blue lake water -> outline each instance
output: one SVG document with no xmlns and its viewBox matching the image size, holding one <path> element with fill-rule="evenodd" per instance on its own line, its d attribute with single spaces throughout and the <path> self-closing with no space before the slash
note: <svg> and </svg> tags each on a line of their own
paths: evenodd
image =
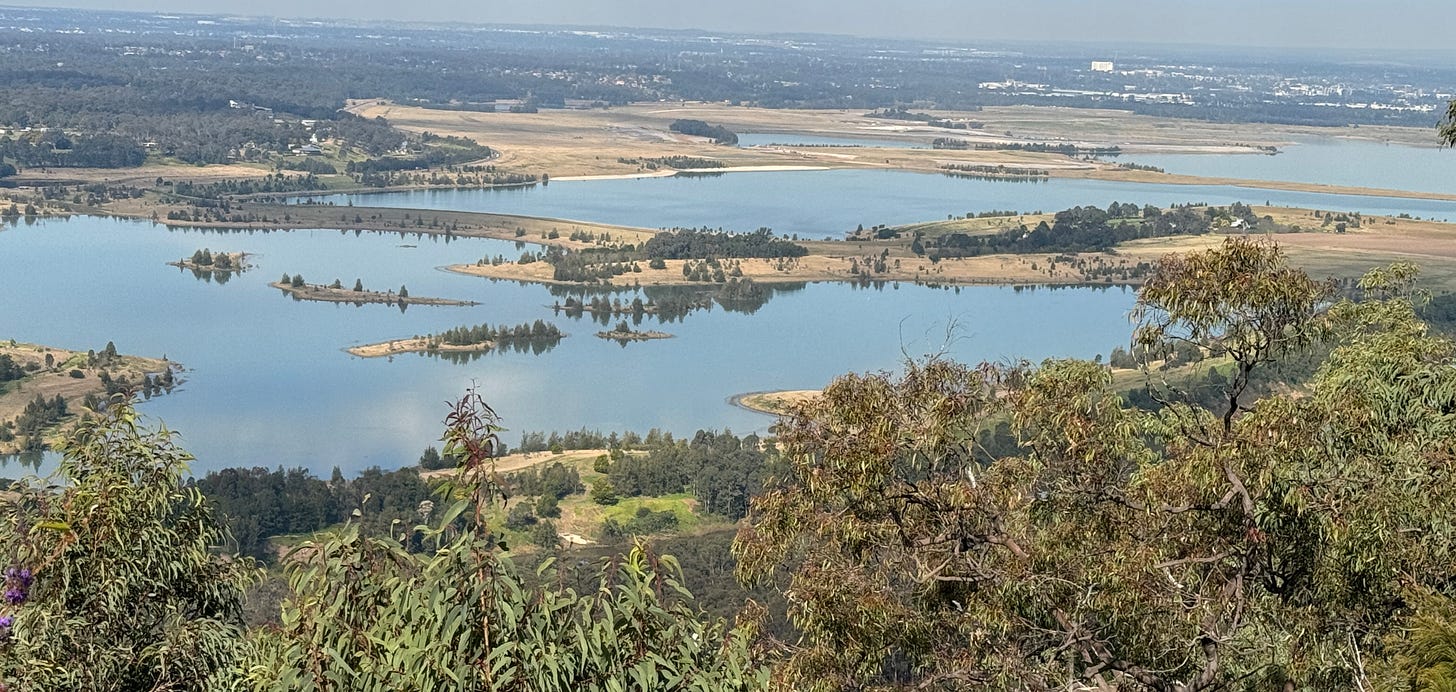
<svg viewBox="0 0 1456 692">
<path fill-rule="evenodd" d="M 546 287 L 484 280 L 440 271 L 444 265 L 521 252 L 514 242 L 320 230 L 287 232 L 174 230 L 144 222 L 78 217 L 0 227 L 0 276 L 9 278 L 0 308 L 0 337 L 83 350 L 114 341 L 124 353 L 167 357 L 188 367 L 185 386 L 144 404 L 143 411 L 182 432 L 185 446 L 199 456 L 198 471 L 237 465 L 302 466 L 319 471 L 409 464 L 439 435 L 447 404 L 475 382 L 514 432 L 579 428 L 644 431 L 655 427 L 686 435 L 699 428 L 766 429 L 769 419 L 727 404 L 729 396 L 754 390 L 821 387 L 844 372 L 894 369 L 904 356 L 943 351 L 965 361 L 1098 355 L 1127 342 L 1133 294 L 1127 289 L 972 287 L 950 290 L 908 285 L 867 288 L 822 283 L 779 294 L 753 314 L 716 309 L 661 326 L 677 338 L 622 346 L 596 338 L 592 321 L 554 315 L 546 306 L 558 300 Z M 652 227 L 705 226 L 747 231 L 765 225 L 785 234 L 838 237 L 858 225 L 908 223 L 994 209 L 1051 211 L 1082 204 L 1264 203 L 1366 213 L 1456 218 L 1454 202 L 1282 192 L 1222 186 L 1172 186 L 1061 179 L 1038 183 L 992 182 L 902 172 L 844 171 L 736 173 L 710 177 L 557 182 L 529 189 L 336 195 L 322 198 L 332 203 L 488 211 Z M 544 354 L 506 352 L 458 363 L 420 355 L 368 360 L 346 354 L 344 347 L 485 322 L 510 325 L 538 319 L 550 320 L 572 335 Z M 314 282 L 362 280 L 366 287 L 381 290 L 407 285 L 413 295 L 479 300 L 479 306 L 397 308 L 297 302 L 266 285 L 286 272 Z M 163 264 L 203 248 L 254 253 L 257 268 L 224 284 L 208 283 Z"/>
<path fill-rule="evenodd" d="M 1456 194 L 1456 151 L 1427 147 L 1412 147 L 1365 140 L 1326 138 L 1306 138 L 1274 155 L 1248 154 L 1234 155 L 1178 154 L 1129 154 L 1108 160 L 1157 166 L 1170 173 L 1215 177 L 1314 183 L 1387 189 Z"/>
<path fill-rule="evenodd" d="M 521 431 L 578 428 L 643 431 L 655 427 L 686 435 L 702 427 L 765 430 L 770 419 L 729 405 L 730 395 L 756 390 L 821 387 L 843 372 L 895 369 L 903 356 L 943 350 L 965 361 L 1095 355 L 1127 342 L 1133 293 L 1125 289 L 1024 289 L 976 286 L 952 290 L 906 285 L 859 289 L 843 284 L 816 284 L 777 296 L 753 315 L 715 310 L 660 327 L 677 338 L 623 345 L 595 338 L 591 321 L 554 316 L 546 306 L 556 301 L 546 288 L 449 274 L 437 268 L 487 255 L 519 253 L 514 243 L 475 239 L 444 240 L 340 231 L 218 232 L 171 230 L 150 223 L 94 218 L 25 223 L 0 232 L 0 277 L 45 275 L 40 280 L 8 281 L 0 312 L 3 338 L 83 350 L 114 341 L 123 353 L 167 357 L 187 367 L 183 387 L 143 404 L 141 410 L 181 432 L 184 447 L 198 456 L 197 471 L 237 465 L 304 466 L 325 474 L 335 465 L 349 473 L 371 465 L 396 466 L 412 463 L 439 435 L 447 404 L 474 382 L 504 418 L 513 444 Z M 551 320 L 571 335 L 547 353 L 493 353 L 463 365 L 412 353 L 389 360 L 355 358 L 341 349 L 351 345 L 433 332 L 464 324 L 517 322 Z M 413 306 L 403 313 L 389 306 L 296 302 L 266 285 L 287 271 L 317 282 L 362 280 L 367 288 L 409 288 L 410 294 L 472 299 L 483 304 L 469 308 Z M 254 253 L 257 268 L 219 286 L 163 264 L 203 247 Z"/>
<path fill-rule="evenodd" d="M 1241 202 L 1382 215 L 1405 213 L 1424 218 L 1456 219 L 1456 202 L 1279 191 L 1225 186 L 1142 184 L 1094 180 L 1054 178 L 1043 182 L 990 181 L 896 171 L 860 170 L 738 172 L 706 177 L 701 176 L 553 182 L 545 186 L 489 190 L 436 190 L 323 196 L 314 198 L 325 203 L 477 211 L 581 220 L 652 228 L 675 227 L 711 227 L 747 232 L 765 226 L 785 235 L 839 238 L 859 225 L 902 224 L 994 210 L 1053 211 L 1086 204 L 1104 207 L 1115 201 L 1164 206 L 1177 203 L 1202 202 L 1219 205 Z"/>
</svg>

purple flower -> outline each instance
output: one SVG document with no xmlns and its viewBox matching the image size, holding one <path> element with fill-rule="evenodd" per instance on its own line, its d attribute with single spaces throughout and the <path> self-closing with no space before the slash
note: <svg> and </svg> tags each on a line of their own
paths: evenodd
<svg viewBox="0 0 1456 692">
<path fill-rule="evenodd" d="M 30 569 L 11 566 L 5 570 L 5 584 L 4 601 L 12 605 L 17 605 L 24 602 L 27 598 L 29 589 L 33 581 L 33 575 Z"/>
<path fill-rule="evenodd" d="M 14 620 L 12 616 L 0 616 L 0 630 L 8 630 L 13 626 Z"/>
</svg>

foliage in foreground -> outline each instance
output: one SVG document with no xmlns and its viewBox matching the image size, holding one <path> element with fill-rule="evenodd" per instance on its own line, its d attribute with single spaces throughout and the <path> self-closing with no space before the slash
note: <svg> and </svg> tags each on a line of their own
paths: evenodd
<svg viewBox="0 0 1456 692">
<path fill-rule="evenodd" d="M 225 538 L 198 490 L 181 486 L 191 456 L 179 449 L 168 431 L 150 432 L 140 427 L 130 402 L 115 402 L 103 416 L 87 417 L 64 445 L 56 485 L 20 484 L 17 495 L 0 502 L 0 550 L 9 564 L 4 604 L 0 606 L 0 685 L 13 690 L 115 690 L 200 689 L 231 661 L 243 635 L 241 601 L 243 589 L 257 573 L 247 559 L 220 559 L 210 550 Z"/>
<path fill-rule="evenodd" d="M 302 546 L 292 565 L 290 580 L 297 598 L 284 606 L 282 631 L 257 635 L 241 667 L 250 689 L 465 690 L 749 690 L 762 688 L 768 675 L 756 665 L 750 647 L 752 628 L 729 629 L 694 609 L 671 557 L 657 558 L 640 542 L 625 558 L 606 567 L 595 590 L 582 594 L 555 581 L 549 563 L 531 580 L 520 574 L 484 527 L 499 497 L 489 460 L 498 445 L 496 415 L 473 393 L 452 412 L 443 455 L 457 461 L 461 476 L 444 493 L 453 502 L 436 518 L 432 505 L 420 508 L 426 524 L 418 527 L 436 547 L 431 555 L 412 554 L 391 537 L 365 538 L 352 526 L 324 542 Z"/>
<path fill-rule="evenodd" d="M 644 543 L 602 569 L 597 586 L 581 594 L 555 579 L 548 563 L 531 576 L 519 573 L 486 527 L 500 499 L 490 460 L 498 445 L 495 414 L 472 394 L 452 414 L 443 455 L 457 462 L 461 474 L 443 495 L 444 512 L 425 501 L 419 508 L 421 525 L 404 529 L 406 537 L 422 531 L 433 552 L 416 554 L 391 534 L 362 533 L 357 521 L 317 542 L 303 545 L 288 560 L 292 597 L 283 605 L 283 626 L 243 632 L 241 615 L 242 590 L 255 571 L 249 560 L 213 552 L 228 539 L 195 486 L 182 484 L 190 457 L 173 445 L 170 433 L 140 429 L 130 403 L 122 400 L 83 426 L 65 448 L 57 485 L 28 484 L 3 504 L 8 531 L 0 541 L 13 566 L 6 573 L 5 605 L 0 606 L 0 690 L 629 690 L 750 690 L 763 688 L 768 677 L 751 645 L 754 626 L 730 627 L 693 606 L 673 558 L 654 556 Z"/>
<path fill-rule="evenodd" d="M 923 689 L 1072 689 L 1079 685 L 1137 690 L 1447 689 L 1415 681 L 1450 678 L 1453 658 L 1449 603 L 1456 589 L 1456 494 L 1452 490 L 1456 434 L 1456 371 L 1452 341 L 1431 335 L 1415 316 L 1408 291 L 1414 268 L 1401 265 L 1367 275 L 1365 303 L 1334 302 L 1330 288 L 1288 268 L 1274 246 L 1232 241 L 1220 249 L 1168 259 L 1140 293 L 1140 344 L 1187 341 L 1235 363 L 1219 405 L 1212 410 L 1181 400 L 1177 391 L 1155 391 L 1168 404 L 1154 414 L 1131 407 L 1112 389 L 1108 370 L 1082 360 L 975 369 L 940 360 L 912 364 L 904 375 L 844 376 L 782 423 L 778 431 L 790 467 L 757 497 L 735 547 L 742 576 L 753 581 L 787 570 L 790 616 L 804 634 L 778 671 L 794 689 L 835 690 L 875 684 Z M 1303 395 L 1244 397 L 1249 374 L 1321 340 L 1333 349 Z M 1008 419 L 1021 449 L 987 464 L 978 463 L 978 434 Z"/>
</svg>

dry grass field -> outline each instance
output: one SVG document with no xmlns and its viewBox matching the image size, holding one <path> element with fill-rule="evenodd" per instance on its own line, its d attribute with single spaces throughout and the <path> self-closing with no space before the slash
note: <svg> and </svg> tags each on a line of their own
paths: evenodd
<svg viewBox="0 0 1456 692">
<path fill-rule="evenodd" d="M 937 117 L 981 124 L 980 129 L 948 130 L 921 122 L 870 118 L 861 110 L 781 110 L 698 103 L 663 102 L 590 110 L 549 111 L 523 114 L 426 109 L 378 100 L 352 101 L 348 110 L 365 117 L 383 117 L 402 130 L 470 137 L 501 152 L 494 164 L 506 170 L 563 178 L 666 174 L 644 166 L 645 159 L 680 156 L 708 159 L 729 170 L 777 169 L 870 168 L 936 172 L 949 165 L 1039 169 L 1053 176 L 1190 185 L 1238 185 L 1271 189 L 1443 199 L 1456 199 L 1450 195 L 1267 181 L 1199 177 L 1127 170 L 1109 163 L 1080 160 L 1058 154 L 1020 151 L 910 149 L 875 146 L 874 140 L 891 140 L 927 147 L 937 136 L 990 145 L 1037 142 L 1093 147 L 1117 146 L 1128 152 L 1219 153 L 1253 152 L 1257 146 L 1279 146 L 1302 136 L 1331 134 L 1328 128 L 1211 123 L 1140 116 L 1121 111 L 1038 107 L 990 108 L 976 113 L 934 112 Z M 672 133 L 668 127 L 676 119 L 699 119 L 741 133 L 776 133 L 866 140 L 865 146 L 762 146 L 746 148 L 716 145 L 704 139 Z M 1351 128 L 1338 135 L 1413 145 L 1434 143 L 1430 132 L 1416 128 Z"/>
<path fill-rule="evenodd" d="M 87 366 L 87 353 L 83 352 L 6 340 L 0 342 L 0 355 L 7 355 L 21 368 L 34 371 L 22 379 L 0 384 L 0 422 L 12 421 L 22 414 L 27 404 L 38 396 L 50 400 L 60 395 L 73 415 L 59 427 L 54 436 L 69 428 L 87 394 L 105 398 L 106 386 L 98 379 L 101 370 Z M 176 365 L 164 360 L 121 355 L 117 363 L 105 369 L 112 378 L 136 381 L 146 375 L 159 373 Z M 0 442 L 0 454 L 11 454 L 19 451 L 19 439 L 11 442 Z M 46 355 L 51 357 L 51 367 L 46 366 Z M 72 376 L 72 371 L 81 372 L 81 377 Z"/>
</svg>

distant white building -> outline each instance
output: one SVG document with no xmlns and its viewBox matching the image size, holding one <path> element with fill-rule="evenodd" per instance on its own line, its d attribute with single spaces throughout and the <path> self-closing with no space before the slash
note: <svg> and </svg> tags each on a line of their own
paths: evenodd
<svg viewBox="0 0 1456 692">
<path fill-rule="evenodd" d="M 1111 61 L 1092 61 L 1090 67 L 1091 71 L 1109 73 L 1114 71 L 1114 63 Z"/>
</svg>

